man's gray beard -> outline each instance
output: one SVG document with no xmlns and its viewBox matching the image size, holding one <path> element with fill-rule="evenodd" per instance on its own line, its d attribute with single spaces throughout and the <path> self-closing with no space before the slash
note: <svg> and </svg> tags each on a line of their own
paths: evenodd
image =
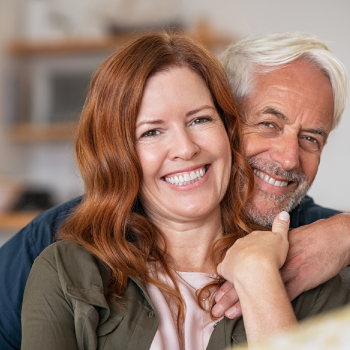
<svg viewBox="0 0 350 350">
<path fill-rule="evenodd" d="M 287 181 L 292 181 L 298 184 L 294 192 L 289 194 L 279 195 L 273 194 L 260 190 L 258 194 L 262 201 L 266 201 L 266 208 L 270 208 L 263 213 L 260 213 L 256 207 L 255 207 L 250 199 L 246 205 L 247 211 L 252 220 L 256 223 L 265 226 L 272 226 L 275 216 L 282 211 L 290 212 L 292 210 L 298 205 L 305 196 L 311 185 L 307 183 L 307 179 L 305 174 L 297 172 L 296 170 L 282 171 L 278 165 L 272 164 L 267 165 L 258 160 L 258 156 L 253 156 L 246 159 L 253 169 L 254 168 L 261 170 L 269 174 L 273 174 L 277 176 L 282 176 Z M 272 206 L 271 203 L 277 204 Z"/>
</svg>

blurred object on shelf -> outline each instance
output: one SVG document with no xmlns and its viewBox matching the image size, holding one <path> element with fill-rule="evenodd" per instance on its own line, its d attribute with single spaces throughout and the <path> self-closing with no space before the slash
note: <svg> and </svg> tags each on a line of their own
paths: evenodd
<svg viewBox="0 0 350 350">
<path fill-rule="evenodd" d="M 181 20 L 181 3 L 177 0 L 102 0 L 105 4 L 105 8 L 100 7 L 97 11 L 105 23 L 106 32 L 112 34 L 130 32 L 141 32 L 153 30 L 168 29 L 183 29 L 184 26 Z"/>
<path fill-rule="evenodd" d="M 23 184 L 17 184 L 11 187 L 15 188 L 8 197 L 6 204 L 2 209 L 3 209 L 0 213 L 0 234 L 18 231 L 26 225 L 32 220 L 41 212 L 54 206 L 55 205 L 51 191 L 46 189 L 28 186 L 24 186 Z M 0 194 L 2 199 L 5 199 L 1 190 L 1 184 L 0 186 Z"/>
<path fill-rule="evenodd" d="M 23 36 L 29 40 L 44 39 L 63 36 L 59 29 L 55 28 L 54 24 L 52 20 L 50 4 L 48 2 L 41 0 L 28 0 L 23 8 L 24 13 L 23 14 Z"/>
<path fill-rule="evenodd" d="M 22 212 L 27 211 L 31 212 L 36 211 L 43 211 L 50 208 L 54 206 L 54 203 L 51 192 L 48 190 L 43 189 L 27 188 L 22 191 L 19 195 L 14 203 L 13 207 L 11 208 L 13 212 Z"/>
</svg>

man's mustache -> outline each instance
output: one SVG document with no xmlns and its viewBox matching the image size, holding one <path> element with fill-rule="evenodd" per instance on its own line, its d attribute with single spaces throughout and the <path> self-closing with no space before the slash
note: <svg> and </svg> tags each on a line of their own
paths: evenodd
<svg viewBox="0 0 350 350">
<path fill-rule="evenodd" d="M 266 163 L 259 160 L 257 156 L 246 157 L 247 162 L 249 163 L 252 168 L 256 168 L 272 175 L 280 176 L 284 178 L 286 181 L 298 183 L 302 183 L 307 181 L 306 175 L 303 173 L 299 172 L 296 170 L 283 170 L 279 165 L 275 163 L 271 163 L 267 164 Z"/>
</svg>

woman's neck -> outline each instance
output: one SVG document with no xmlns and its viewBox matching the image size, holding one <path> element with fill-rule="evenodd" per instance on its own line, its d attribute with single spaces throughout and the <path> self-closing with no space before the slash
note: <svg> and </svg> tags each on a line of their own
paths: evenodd
<svg viewBox="0 0 350 350">
<path fill-rule="evenodd" d="M 171 257 L 171 267 L 178 271 L 182 271 L 187 272 L 191 271 L 212 273 L 216 273 L 216 268 L 212 264 L 210 256 L 214 242 L 223 235 L 222 226 L 221 211 L 217 210 L 201 220 L 185 221 L 181 221 L 167 220 L 163 218 L 152 218 L 152 220 L 161 231 L 166 243 L 167 254 Z"/>
</svg>

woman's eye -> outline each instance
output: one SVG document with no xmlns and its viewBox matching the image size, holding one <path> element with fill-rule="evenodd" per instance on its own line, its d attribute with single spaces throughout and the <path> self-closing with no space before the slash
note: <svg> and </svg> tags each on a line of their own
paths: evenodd
<svg viewBox="0 0 350 350">
<path fill-rule="evenodd" d="M 192 123 L 193 124 L 198 124 L 205 123 L 212 120 L 212 118 L 208 117 L 200 117 L 195 119 L 194 119 Z"/>
<path fill-rule="evenodd" d="M 151 129 L 153 130 L 150 130 L 142 134 L 141 137 L 152 137 L 160 134 L 160 131 L 156 129 Z"/>
</svg>

